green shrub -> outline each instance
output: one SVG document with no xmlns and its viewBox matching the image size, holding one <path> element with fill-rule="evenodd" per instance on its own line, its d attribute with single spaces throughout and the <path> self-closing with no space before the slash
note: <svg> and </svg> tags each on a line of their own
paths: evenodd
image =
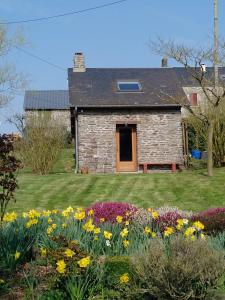
<svg viewBox="0 0 225 300">
<path fill-rule="evenodd" d="M 104 277 L 106 282 L 104 283 L 108 286 L 106 287 L 112 286 L 112 287 L 116 284 L 118 284 L 120 276 L 124 274 L 125 273 L 132 274 L 132 269 L 130 259 L 128 256 L 115 256 L 113 257 L 107 257 L 104 264 Z"/>
<path fill-rule="evenodd" d="M 214 250 L 208 245 L 207 241 L 198 240 L 194 241 L 190 241 L 179 238 L 175 238 L 170 240 L 169 244 L 165 244 L 161 241 L 157 240 L 151 243 L 151 247 L 145 252 L 133 259 L 133 264 L 135 271 L 136 280 L 139 286 L 139 292 L 151 299 L 177 299 L 181 300 L 194 299 L 206 299 L 207 294 L 212 292 L 218 285 L 225 270 L 225 265 L 224 256 L 221 252 Z"/>
</svg>

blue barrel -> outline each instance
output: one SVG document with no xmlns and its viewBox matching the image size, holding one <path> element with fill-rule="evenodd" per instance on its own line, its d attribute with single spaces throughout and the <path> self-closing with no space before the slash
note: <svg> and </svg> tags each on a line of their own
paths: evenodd
<svg viewBox="0 0 225 300">
<path fill-rule="evenodd" d="M 196 159 L 201 159 L 202 155 L 202 152 L 198 150 L 191 150 L 191 156 Z"/>
</svg>

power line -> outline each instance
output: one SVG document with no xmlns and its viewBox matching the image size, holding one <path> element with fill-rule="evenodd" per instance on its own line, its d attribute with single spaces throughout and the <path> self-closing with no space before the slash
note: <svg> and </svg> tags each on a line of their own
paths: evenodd
<svg viewBox="0 0 225 300">
<path fill-rule="evenodd" d="M 16 49 L 34 58 L 39 60 L 40 61 L 58 69 L 60 69 L 60 70 L 65 72 L 66 70 L 66 69 L 53 63 L 48 61 L 48 60 L 42 58 L 32 53 L 17 46 L 15 46 Z"/>
<path fill-rule="evenodd" d="M 24 20 L 14 21 L 0 22 L 0 25 L 6 25 L 19 24 L 24 23 L 41 21 L 45 21 L 50 19 L 59 18 L 71 15 L 80 14 L 86 12 L 95 10 L 106 7 L 115 5 L 124 2 L 129 1 L 127 0 L 119 0 L 117 1 L 116 1 L 101 5 L 88 8 L 76 11 L 69 12 L 67 13 L 50 16 L 37 18 Z"/>
</svg>

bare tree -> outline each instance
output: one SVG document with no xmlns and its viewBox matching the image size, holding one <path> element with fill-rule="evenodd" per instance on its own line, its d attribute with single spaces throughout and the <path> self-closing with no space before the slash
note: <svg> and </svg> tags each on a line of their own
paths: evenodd
<svg viewBox="0 0 225 300">
<path fill-rule="evenodd" d="M 213 172 L 213 138 L 215 121 L 220 110 L 221 105 L 225 102 L 225 81 L 220 80 L 217 87 L 215 84 L 215 77 L 212 69 L 207 69 L 205 64 L 213 64 L 214 60 L 214 52 L 213 48 L 203 49 L 198 49 L 180 44 L 177 44 L 170 40 L 166 41 L 159 39 L 150 45 L 154 52 L 163 56 L 170 58 L 185 68 L 187 75 L 184 77 L 191 82 L 193 86 L 199 87 L 204 97 L 204 103 L 200 106 L 196 108 L 193 107 L 188 103 L 187 98 L 180 95 L 173 96 L 163 95 L 163 97 L 167 96 L 175 102 L 180 104 L 199 120 L 207 125 L 207 147 L 208 157 L 207 164 L 208 176 L 212 176 Z M 220 65 L 224 65 L 225 48 L 220 47 L 220 59 L 219 61 Z"/>
<path fill-rule="evenodd" d="M 20 134 L 21 134 L 22 137 L 25 131 L 25 118 L 24 114 L 15 114 L 12 116 L 7 118 L 6 121 L 11 124 L 15 126 Z"/>
<path fill-rule="evenodd" d="M 18 91 L 25 87 L 26 81 L 22 74 L 17 72 L 14 65 L 6 62 L 7 56 L 12 49 L 17 46 L 24 44 L 24 39 L 21 33 L 18 31 L 11 35 L 9 33 L 6 26 L 0 24 L 0 108 L 13 98 Z"/>
</svg>

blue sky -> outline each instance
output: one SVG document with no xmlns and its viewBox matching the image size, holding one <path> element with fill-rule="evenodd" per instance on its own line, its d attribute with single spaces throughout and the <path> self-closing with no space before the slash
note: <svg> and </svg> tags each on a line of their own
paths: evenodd
<svg viewBox="0 0 225 300">
<path fill-rule="evenodd" d="M 124 3 L 77 15 L 52 20 L 20 25 L 26 38 L 27 44 L 24 49 L 64 68 L 72 67 L 73 52 L 84 52 L 86 59 L 86 66 L 91 67 L 160 67 L 161 58 L 153 54 L 148 46 L 149 40 L 155 39 L 159 36 L 166 39 L 170 38 L 188 45 L 196 45 L 208 44 L 212 38 L 213 22 L 213 0 L 191 0 L 187 1 L 177 0 L 129 0 Z M 86 8 L 107 3 L 114 0 L 38 0 L 0 0 L 1 21 L 10 21 L 48 16 Z M 33 58 L 15 49 L 9 54 L 8 61 L 15 63 L 18 70 L 26 74 L 28 81 L 27 89 L 67 89 L 67 73 L 56 69 Z M 3 109 L 0 109 L 0 132 L 10 132 L 16 130 L 4 121 L 7 116 L 17 112 L 22 112 L 24 91 Z M 223 28 L 225 28 L 225 1 L 219 0 L 220 34 L 223 38 Z M 9 30 L 17 29 L 19 25 L 10 25 Z"/>
</svg>

